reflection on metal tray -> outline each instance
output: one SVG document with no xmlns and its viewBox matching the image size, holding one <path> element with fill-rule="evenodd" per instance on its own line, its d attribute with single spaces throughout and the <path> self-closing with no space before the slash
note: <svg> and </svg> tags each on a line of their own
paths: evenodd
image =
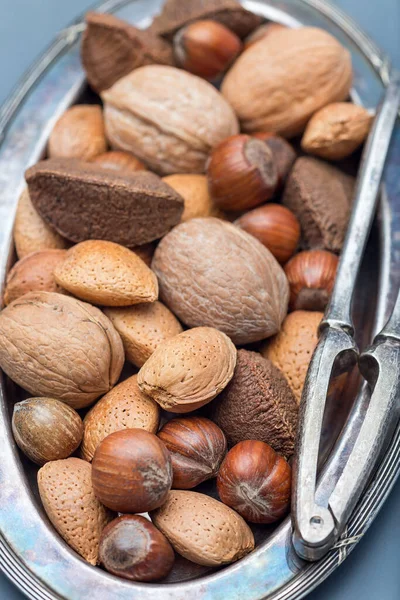
<svg viewBox="0 0 400 600">
<path fill-rule="evenodd" d="M 339 565 L 372 521 L 398 475 L 400 460 L 400 429 L 396 434 L 367 490 L 348 525 L 345 537 L 327 557 L 312 566 L 302 562 L 293 551 L 291 544 L 291 526 L 289 518 L 278 527 L 256 527 L 257 550 L 237 564 L 212 572 L 179 558 L 168 581 L 156 585 L 129 583 L 88 565 L 66 546 L 48 522 L 38 500 L 35 481 L 36 469 L 19 455 L 13 441 L 10 426 L 11 409 L 20 392 L 8 381 L 2 381 L 0 393 L 0 562 L 3 569 L 20 588 L 36 599 L 64 598 L 70 600 L 89 598 L 125 600 L 193 599 L 228 600 L 295 599 L 305 595 Z M 42 156 L 48 135 L 59 115 L 73 102 L 89 98 L 79 60 L 79 36 L 83 26 L 78 22 L 62 33 L 29 73 L 0 113 L 0 282 L 4 281 L 6 271 L 13 258 L 11 232 L 17 199 L 22 188 L 24 170 Z M 373 231 L 359 280 L 355 312 L 356 328 L 363 331 L 363 339 L 358 340 L 362 347 L 370 340 L 374 331 L 381 327 L 392 306 L 400 276 L 400 203 L 396 207 L 395 171 L 400 159 L 400 132 L 396 133 L 385 180 L 386 186 L 381 203 L 380 214 Z M 323 27 L 332 33 L 351 51 L 355 73 L 353 98 L 369 107 L 376 106 L 387 78 L 388 64 L 373 43 L 338 11 L 320 0 L 252 0 L 244 3 L 246 7 L 268 18 L 292 26 L 301 24 Z M 345 395 L 326 414 L 324 437 L 325 455 L 330 454 L 319 483 L 318 496 L 322 502 L 334 487 L 358 432 L 367 402 L 362 391 L 354 402 L 358 380 L 354 378 Z M 108 10 L 140 26 L 146 26 L 161 6 L 162 0 L 109 1 L 101 4 L 100 11 Z M 346 418 L 350 424 L 345 438 L 334 444 Z M 213 484 L 206 483 L 202 491 L 213 495 Z"/>
</svg>

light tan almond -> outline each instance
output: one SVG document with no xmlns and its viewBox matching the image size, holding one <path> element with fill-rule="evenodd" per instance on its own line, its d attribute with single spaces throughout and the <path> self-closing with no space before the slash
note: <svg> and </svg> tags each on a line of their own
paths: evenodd
<svg viewBox="0 0 400 600">
<path fill-rule="evenodd" d="M 193 491 L 173 490 L 169 492 L 166 503 L 151 513 L 152 520 L 156 526 L 168 539 L 175 551 L 194 563 L 209 566 L 216 566 L 231 563 L 238 560 L 253 550 L 255 545 L 252 531 L 240 515 L 230 508 L 213 498 Z"/>
<path fill-rule="evenodd" d="M 29 292 L 34 291 L 62 292 L 62 290 L 57 284 L 53 275 L 55 267 L 64 260 L 66 254 L 66 250 L 49 249 L 35 252 L 26 256 L 17 262 L 10 271 L 7 277 L 4 295 L 4 301 L 5 305 Z"/>
<path fill-rule="evenodd" d="M 144 364 L 159 345 L 166 340 L 177 335 L 183 331 L 182 327 L 179 322 L 170 310 L 161 302 L 155 301 L 156 302 L 120 308 L 109 308 L 104 311 L 120 335 L 123 342 L 126 359 L 140 368 Z"/>
<path fill-rule="evenodd" d="M 348 102 L 330 104 L 315 113 L 309 122 L 303 136 L 301 143 L 303 150 L 311 154 L 330 160 L 339 160 L 345 158 L 354 152 L 365 140 L 372 124 L 373 116 L 364 108 Z"/>
<path fill-rule="evenodd" d="M 46 249 L 62 249 L 67 247 L 67 241 L 45 223 L 33 206 L 30 199 L 27 187 L 20 196 L 15 218 L 14 227 L 14 239 L 17 255 L 20 260 L 33 252 Z"/>
<path fill-rule="evenodd" d="M 198 217 L 221 216 L 221 212 L 214 204 L 210 196 L 208 189 L 208 181 L 206 175 L 192 174 L 177 174 L 164 177 L 163 180 L 184 198 L 184 211 L 181 217 L 181 222 Z"/>
<path fill-rule="evenodd" d="M 100 535 L 106 524 L 112 520 L 115 515 L 101 504 L 94 495 L 91 478 L 92 467 L 89 463 L 78 458 L 69 458 L 46 463 L 38 472 L 38 482 L 39 492 L 46 514 L 57 531 L 68 544 L 73 549 L 92 565 L 97 564 Z"/>
<path fill-rule="evenodd" d="M 165 409 L 173 412 L 184 413 L 192 411 L 208 403 L 221 392 L 232 378 L 236 362 L 237 351 L 234 345 L 226 335 L 212 327 L 198 327 L 186 331 L 160 344 L 138 373 L 138 384 L 142 391 L 151 397 Z"/>
<path fill-rule="evenodd" d="M 298 402 L 300 401 L 307 372 L 310 361 L 318 341 L 318 327 L 323 317 L 323 313 L 317 312 L 298 310 L 289 314 L 284 321 L 280 332 L 263 346 L 261 350 L 261 354 L 272 362 L 285 376 Z"/>
<path fill-rule="evenodd" d="M 110 434 L 123 429 L 141 428 L 151 433 L 157 433 L 159 421 L 159 407 L 153 400 L 141 392 L 137 384 L 137 376 L 134 375 L 116 386 L 102 398 L 96 404 L 84 418 L 84 432 L 81 450 L 82 458 L 91 462 L 97 447 L 102 440 Z"/>
<path fill-rule="evenodd" d="M 50 158 L 75 158 L 85 160 L 89 160 L 97 155 L 105 152 L 107 148 L 107 144 L 105 136 L 102 110 L 100 106 L 94 105 L 76 105 L 67 110 L 59 119 L 50 135 L 48 147 L 48 153 Z"/>
<path fill-rule="evenodd" d="M 107 306 L 126 306 L 139 303 L 152 302 L 158 298 L 158 285 L 156 276 L 146 265 L 139 256 L 127 248 L 112 242 L 101 240 L 87 240 L 74 246 L 68 251 L 64 262 L 55 269 L 54 273 L 57 283 L 75 296 L 92 303 Z"/>
</svg>

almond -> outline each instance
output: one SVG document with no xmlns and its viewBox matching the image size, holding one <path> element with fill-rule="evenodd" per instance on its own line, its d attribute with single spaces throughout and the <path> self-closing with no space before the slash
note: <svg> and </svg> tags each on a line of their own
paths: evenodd
<svg viewBox="0 0 400 600">
<path fill-rule="evenodd" d="M 208 403 L 223 390 L 233 376 L 234 369 L 236 362 L 236 348 L 227 336 L 221 332 L 211 327 L 198 327 L 186 331 L 160 344 L 138 373 L 138 383 L 141 390 L 151 397 L 165 409 L 173 412 L 184 413 L 192 411 Z"/>
<path fill-rule="evenodd" d="M 157 433 L 159 418 L 159 407 L 152 399 L 142 393 L 137 384 L 137 376 L 134 375 L 116 386 L 102 398 L 96 404 L 84 418 L 84 432 L 81 450 L 82 457 L 87 461 L 91 461 L 97 447 L 102 440 L 110 434 L 123 429 L 141 428 L 151 433 Z"/>
<path fill-rule="evenodd" d="M 88 462 L 77 458 L 69 458 L 65 459 L 49 462 L 38 471 L 38 479 L 39 493 L 45 510 L 48 517 L 57 531 L 68 544 L 73 549 L 92 565 L 96 565 L 98 561 L 98 552 L 100 536 L 104 527 L 114 517 L 113 513 L 100 504 L 93 492 L 91 477 L 92 467 Z"/>
<path fill-rule="evenodd" d="M 50 158 L 54 157 L 67 158 L 76 158 L 87 160 L 106 151 L 107 147 L 105 136 L 102 110 L 100 106 L 94 105 L 76 105 L 67 110 L 60 118 L 57 122 L 49 138 L 48 153 Z"/>
<path fill-rule="evenodd" d="M 54 268 L 63 261 L 66 254 L 65 250 L 50 249 L 34 252 L 26 256 L 17 262 L 10 271 L 7 277 L 4 295 L 4 301 L 5 305 L 31 291 L 38 291 L 61 292 L 61 288 L 57 284 L 54 278 Z"/>
<path fill-rule="evenodd" d="M 166 340 L 177 335 L 182 332 L 182 328 L 179 322 L 169 309 L 162 302 L 154 301 L 156 302 L 145 304 L 139 304 L 134 306 L 123 308 L 109 308 L 104 311 L 120 335 L 124 346 L 126 358 L 136 366 L 141 367 L 147 360 L 159 345 Z"/>
<path fill-rule="evenodd" d="M 209 193 L 207 177 L 205 175 L 193 174 L 175 174 L 163 178 L 163 180 L 184 198 L 184 211 L 181 217 L 181 222 L 194 218 L 199 217 L 220 216 L 222 213 L 214 204 Z"/>
<path fill-rule="evenodd" d="M 16 213 L 14 225 L 14 241 L 18 258 L 21 259 L 33 252 L 46 249 L 62 249 L 67 247 L 67 241 L 49 226 L 45 222 L 33 206 L 29 194 L 27 187 L 20 196 Z"/>
<path fill-rule="evenodd" d="M 152 520 L 156 526 L 167 538 L 177 553 L 197 564 L 209 566 L 217 566 L 231 563 L 240 559 L 254 549 L 254 538 L 250 528 L 241 517 L 232 509 L 213 498 L 197 492 L 180 490 L 171 490 L 169 494 L 166 503 L 151 513 Z"/>
<path fill-rule="evenodd" d="M 125 306 L 145 302 L 153 302 L 158 297 L 158 285 L 156 276 L 134 252 L 120 245 L 110 242 L 99 240 L 88 240 L 74 246 L 67 252 L 65 260 L 55 269 L 54 274 L 57 283 L 72 294 L 91 303 L 109 306 Z"/>
<path fill-rule="evenodd" d="M 365 140 L 372 124 L 373 116 L 364 108 L 348 102 L 330 104 L 315 113 L 309 122 L 303 136 L 301 143 L 303 150 L 311 154 L 330 160 L 339 160 L 345 158 L 354 152 Z"/>
</svg>

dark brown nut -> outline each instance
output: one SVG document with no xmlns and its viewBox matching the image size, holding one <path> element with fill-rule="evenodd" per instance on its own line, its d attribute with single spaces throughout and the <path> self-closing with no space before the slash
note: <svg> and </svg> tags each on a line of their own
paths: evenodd
<svg viewBox="0 0 400 600">
<path fill-rule="evenodd" d="M 93 164 L 61 159 L 51 159 L 37 163 L 26 172 L 26 178 L 32 203 L 44 220 L 66 238 L 76 242 L 92 239 L 112 241 L 131 248 L 154 240 L 161 237 L 180 221 L 184 206 L 184 202 L 180 195 L 153 173 L 139 172 L 128 176 L 124 173 L 110 173 Z"/>
<path fill-rule="evenodd" d="M 111 434 L 101 441 L 96 450 L 93 460 L 92 481 L 95 494 L 102 504 L 117 512 L 128 513 L 143 513 L 159 507 L 165 502 L 172 483 L 172 468 L 170 456 L 164 444 L 153 434 L 141 429 L 125 429 Z"/>
<path fill-rule="evenodd" d="M 108 151 L 93 158 L 91 162 L 95 163 L 105 169 L 115 172 L 115 171 L 119 172 L 123 171 L 130 173 L 146 170 L 145 165 L 130 153 L 121 151 Z"/>
<path fill-rule="evenodd" d="M 150 30 L 168 39 L 172 39 L 176 31 L 191 22 L 201 19 L 212 19 L 224 25 L 229 29 L 233 31 L 241 38 L 245 37 L 259 25 L 263 21 L 262 17 L 256 15 L 249 11 L 245 10 L 237 0 L 167 0 L 164 4 L 161 14 L 156 16 Z"/>
<path fill-rule="evenodd" d="M 300 225 L 298 220 L 290 210 L 280 205 L 270 203 L 248 212 L 241 216 L 235 223 L 239 227 L 258 239 L 274 256 L 281 264 L 286 263 L 293 255 L 298 245 L 300 237 Z"/>
<path fill-rule="evenodd" d="M 133 247 L 132 249 L 143 261 L 146 265 L 150 267 L 152 260 L 156 247 L 156 243 L 150 241 L 149 243 L 138 246 Z"/>
<path fill-rule="evenodd" d="M 338 265 L 338 257 L 333 253 L 323 250 L 311 250 L 298 253 L 285 265 L 285 272 L 289 282 L 290 290 L 290 306 L 291 310 L 299 310 L 324 311 L 329 301 L 334 284 Z"/>
<path fill-rule="evenodd" d="M 184 27 L 174 36 L 174 53 L 177 65 L 192 73 L 208 80 L 212 80 L 223 74 L 241 51 L 241 41 L 235 34 L 224 26 L 215 21 L 209 20 L 199 20 Z"/>
<path fill-rule="evenodd" d="M 226 504 L 238 512 L 247 522 L 268 524 L 277 521 L 287 514 L 290 502 L 291 482 L 291 468 L 285 459 L 274 451 L 268 444 L 259 441 L 247 440 L 239 443 L 230 450 L 222 463 L 217 479 L 217 487 L 220 498 Z"/>
<path fill-rule="evenodd" d="M 296 152 L 290 143 L 282 137 L 269 132 L 261 132 L 253 134 L 253 137 L 263 140 L 272 152 L 278 173 L 278 182 L 277 187 L 279 190 L 283 186 L 296 159 Z"/>
<path fill-rule="evenodd" d="M 26 256 L 17 262 L 10 271 L 7 277 L 6 286 L 4 294 L 4 304 L 7 305 L 21 296 L 29 292 L 34 291 L 62 292 L 62 290 L 57 284 L 53 274 L 55 269 L 64 259 L 66 254 L 65 250 L 50 249 L 34 252 Z"/>
<path fill-rule="evenodd" d="M 59 119 L 53 129 L 49 137 L 48 152 L 50 158 L 73 158 L 85 160 L 89 160 L 93 157 L 106 151 L 107 147 L 104 128 L 103 115 L 101 107 L 96 105 L 76 105 L 67 110 Z"/>
<path fill-rule="evenodd" d="M 283 196 L 283 204 L 289 208 L 299 219 L 302 230 L 302 246 L 307 249 L 320 248 L 340 253 L 347 228 L 354 187 L 354 179 L 336 168 L 320 160 L 309 157 L 301 157 L 296 161 L 287 181 Z"/>
<path fill-rule="evenodd" d="M 286 457 L 290 457 L 293 453 L 297 426 L 298 408 L 296 400 L 282 372 L 268 360 L 257 353 L 241 349 L 238 353 L 237 362 L 233 378 L 226 388 L 216 399 L 211 406 L 211 418 L 223 430 L 230 446 L 244 440 L 259 440 L 269 444 L 273 449 Z"/>
<path fill-rule="evenodd" d="M 37 464 L 42 465 L 49 461 L 67 458 L 76 450 L 81 442 L 83 434 L 83 424 L 81 418 L 75 410 L 57 399 L 43 398 L 31 398 L 15 404 L 12 419 L 12 427 L 14 438 L 18 446 L 28 458 Z"/>
<path fill-rule="evenodd" d="M 101 14 L 90 11 L 86 16 L 87 27 L 82 37 L 81 54 L 83 66 L 90 85 L 98 92 L 108 89 L 119 79 L 138 67 L 156 63 L 170 65 L 174 63 L 172 48 L 170 44 L 155 34 L 141 30 L 110 14 Z"/>
<path fill-rule="evenodd" d="M 263 142 L 246 135 L 236 135 L 228 138 L 219 144 L 211 153 L 207 166 L 207 173 L 210 195 L 216 205 L 223 210 L 232 211 L 238 211 L 250 209 L 270 199 L 273 195 L 276 189 L 278 181 L 278 171 L 272 152 Z"/>
<path fill-rule="evenodd" d="M 171 455 L 173 474 L 172 489 L 191 489 L 208 479 L 216 476 L 227 449 L 227 444 L 225 436 L 221 429 L 210 420 L 202 417 L 186 417 L 169 420 L 159 432 L 158 436 L 166 446 Z"/>
<path fill-rule="evenodd" d="M 157 581 L 167 576 L 171 569 L 174 562 L 175 555 L 172 547 L 165 536 L 145 517 L 138 515 L 125 515 L 119 517 L 111 522 L 104 528 L 100 539 L 99 550 L 99 560 L 108 572 L 120 577 L 134 581 L 149 582 Z"/>
</svg>

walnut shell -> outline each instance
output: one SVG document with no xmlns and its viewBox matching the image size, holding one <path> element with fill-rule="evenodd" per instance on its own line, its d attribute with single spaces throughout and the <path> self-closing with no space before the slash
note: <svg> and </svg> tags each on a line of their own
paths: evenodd
<svg viewBox="0 0 400 600">
<path fill-rule="evenodd" d="M 310 120 L 304 133 L 301 143 L 303 150 L 311 154 L 330 160 L 341 160 L 353 153 L 365 140 L 369 132 L 373 119 L 373 115 L 363 107 L 347 102 L 330 104 L 319 110 Z"/>
<path fill-rule="evenodd" d="M 158 245 L 151 265 L 159 280 L 161 298 L 179 319 L 189 327 L 202 326 L 212 326 L 224 332 L 237 344 L 244 344 L 260 340 L 275 334 L 279 330 L 287 311 L 289 291 L 286 276 L 275 258 L 257 239 L 229 223 L 215 218 L 193 219 L 174 228 Z"/>
<path fill-rule="evenodd" d="M 281 331 L 264 345 L 261 350 L 261 354 L 268 359 L 282 371 L 286 378 L 299 404 L 309 364 L 318 341 L 318 328 L 323 316 L 323 312 L 317 312 L 298 310 L 289 314 L 283 322 Z"/>
<path fill-rule="evenodd" d="M 159 407 L 152 399 L 142 393 L 137 384 L 137 375 L 134 375 L 116 386 L 97 402 L 84 418 L 84 430 L 81 451 L 82 458 L 88 461 L 92 460 L 97 447 L 102 440 L 110 434 L 123 429 L 139 428 L 153 433 L 157 432 L 159 420 Z"/>
<path fill-rule="evenodd" d="M 289 137 L 301 133 L 312 115 L 323 106 L 332 102 L 344 100 L 348 97 L 352 81 L 352 69 L 350 53 L 333 37 L 322 29 L 306 27 L 296 29 L 284 29 L 262 39 L 253 45 L 240 56 L 228 73 L 223 82 L 221 90 L 224 96 L 233 107 L 245 132 L 270 131 Z"/>
<path fill-rule="evenodd" d="M 95 565 L 98 561 L 99 540 L 103 529 L 114 517 L 113 513 L 100 504 L 93 492 L 91 477 L 92 468 L 90 464 L 78 458 L 67 458 L 67 459 L 49 462 L 38 471 L 38 483 L 40 496 L 47 515 L 55 528 L 68 544 L 72 548 L 91 564 Z"/>
<path fill-rule="evenodd" d="M 19 200 L 14 223 L 14 240 L 18 258 L 21 259 L 34 252 L 46 249 L 63 249 L 67 247 L 67 241 L 49 226 L 45 222 L 35 209 L 30 199 L 29 193 L 26 187 L 20 196 Z"/>
<path fill-rule="evenodd" d="M 34 252 L 26 256 L 15 264 L 8 274 L 6 282 L 6 286 L 4 294 L 4 303 L 6 305 L 29 292 L 34 291 L 62 292 L 62 290 L 57 284 L 54 277 L 54 268 L 63 261 L 66 254 L 65 250 L 50 249 Z"/>
<path fill-rule="evenodd" d="M 50 158 L 75 158 L 84 160 L 88 160 L 99 154 L 104 153 L 107 148 L 107 143 L 105 137 L 102 108 L 100 106 L 94 105 L 75 105 L 68 109 L 59 119 L 53 129 L 49 137 L 48 154 Z"/>
<path fill-rule="evenodd" d="M 296 400 L 282 372 L 269 360 L 263 357 L 258 353 L 242 349 L 238 351 L 237 362 L 234 375 L 230 383 L 214 402 L 211 407 L 212 420 L 223 430 L 230 446 L 244 440 L 258 440 L 267 443 L 277 452 L 287 457 L 293 454 L 297 427 L 298 407 Z"/>
<path fill-rule="evenodd" d="M 232 108 L 212 85 L 200 78 L 173 67 L 157 65 L 150 65 L 138 69 L 118 81 L 109 89 L 101 93 L 105 106 L 105 121 L 107 136 L 113 148 L 131 152 L 152 169 L 163 174 L 176 173 L 203 173 L 210 150 L 226 137 L 238 133 L 238 123 Z"/>
<path fill-rule="evenodd" d="M 169 492 L 166 503 L 151 513 L 152 520 L 156 526 L 168 539 L 175 551 L 194 563 L 209 566 L 217 566 L 231 563 L 240 559 L 254 549 L 254 538 L 250 529 L 243 519 L 235 511 L 211 497 L 196 492 L 183 490 L 174 490 Z"/>
<path fill-rule="evenodd" d="M 141 304 L 124 308 L 109 308 L 104 311 L 120 335 L 123 342 L 126 359 L 141 368 L 158 346 L 161 343 L 168 339 L 177 335 L 182 332 L 182 327 L 179 322 L 169 309 L 160 302 L 156 301 L 151 303 Z"/>
<path fill-rule="evenodd" d="M 81 408 L 90 404 L 97 398 L 110 390 L 119 378 L 124 362 L 124 353 L 121 339 L 109 320 L 99 309 L 68 296 L 49 292 L 31 292 L 13 302 L 0 313 L 0 367 L 13 381 L 35 396 L 51 397 L 62 401 L 75 408 Z"/>
<path fill-rule="evenodd" d="M 138 385 L 143 392 L 151 397 L 165 409 L 173 412 L 184 413 L 192 411 L 208 403 L 225 388 L 232 377 L 236 361 L 236 348 L 227 336 L 221 332 L 211 327 L 201 327 L 188 330 L 160 344 L 138 373 Z"/>
<path fill-rule="evenodd" d="M 156 277 L 138 255 L 123 246 L 105 240 L 87 240 L 72 247 L 66 254 L 65 260 L 56 267 L 54 274 L 57 283 L 72 294 L 91 303 L 109 306 L 127 306 L 138 303 L 153 302 L 158 296 L 158 285 Z"/>
</svg>

